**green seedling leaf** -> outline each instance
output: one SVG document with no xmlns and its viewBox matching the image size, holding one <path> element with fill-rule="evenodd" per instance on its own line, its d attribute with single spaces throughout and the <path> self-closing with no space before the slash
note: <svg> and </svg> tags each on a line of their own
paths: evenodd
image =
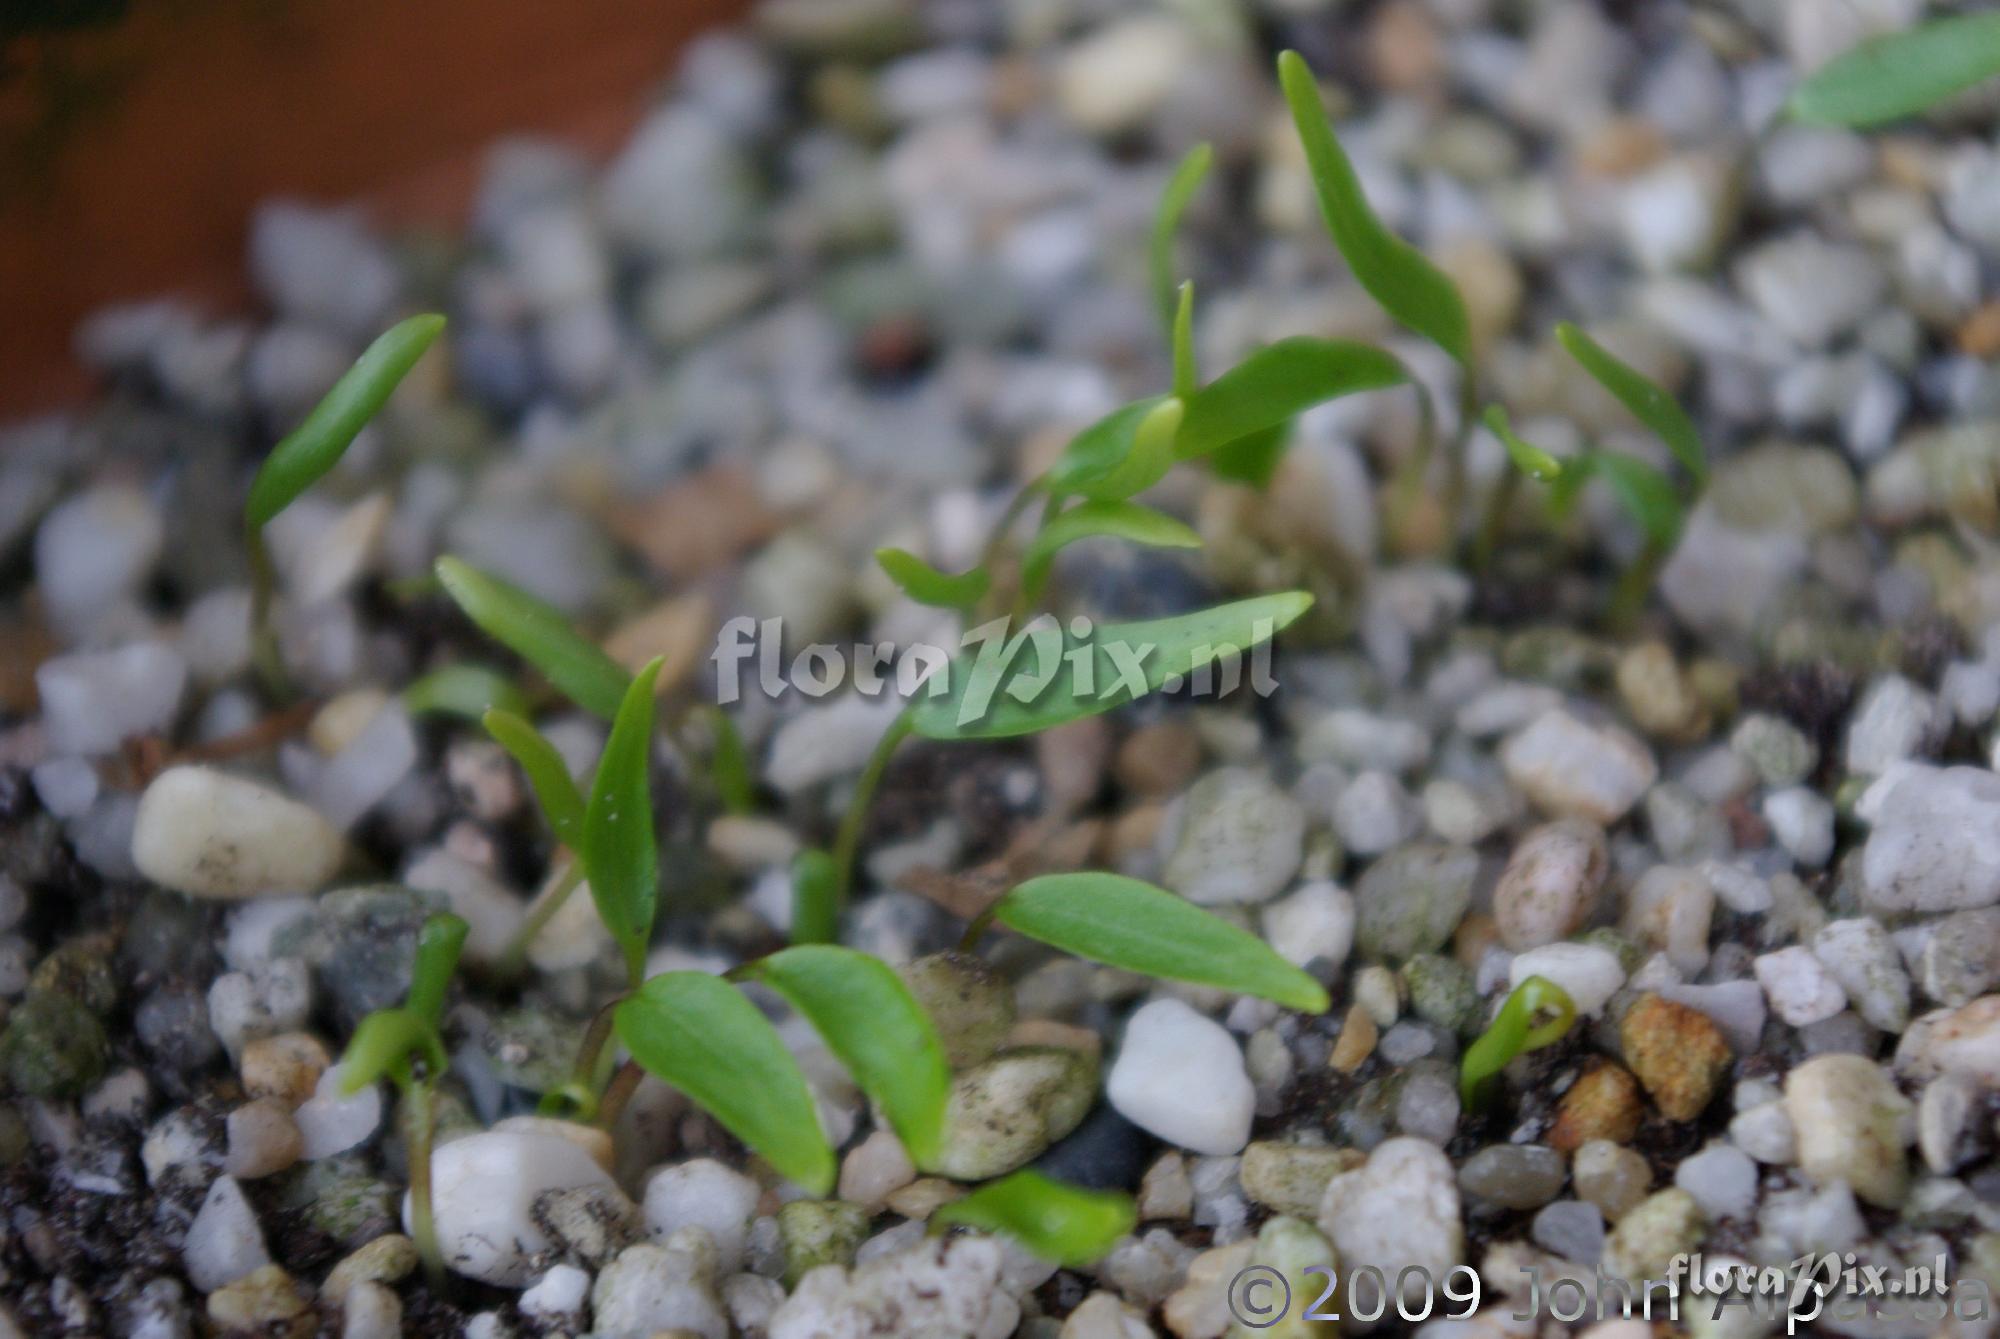
<svg viewBox="0 0 2000 1339">
<path fill-rule="evenodd" d="M 1005 738 L 1034 733 L 1065 722 L 1107 712 L 1235 653 L 1244 654 L 1297 619 L 1313 604 L 1312 595 L 1289 591 L 1161 619 L 1091 627 L 1081 633 L 1043 621 L 1010 638 L 989 640 L 947 666 L 942 692 L 920 698 L 908 714 L 912 730 L 923 737 L 942 740 Z"/>
<path fill-rule="evenodd" d="M 526 719 L 496 708 L 488 710 L 481 720 L 490 735 L 514 758 L 528 780 L 547 821 L 561 843 L 575 851 L 580 848 L 583 839 L 585 803 L 561 755 Z"/>
<path fill-rule="evenodd" d="M 771 987 L 812 1024 L 864 1093 L 880 1108 L 918 1168 L 929 1168 L 939 1155 L 952 1074 L 930 1019 L 894 970 L 872 956 L 827 943 L 783 949 L 752 964 L 744 974 Z"/>
<path fill-rule="evenodd" d="M 1058 496 L 1085 492 L 1085 486 L 1106 477 L 1131 456 L 1140 426 L 1168 397 L 1155 396 L 1122 406 L 1080 431 L 1067 445 L 1063 454 L 1048 472 L 1045 482 L 1050 493 Z"/>
<path fill-rule="evenodd" d="M 712 709 L 713 742 L 710 763 L 712 780 L 725 811 L 738 816 L 752 813 L 756 806 L 756 786 L 747 749 L 733 720 L 720 706 Z"/>
<path fill-rule="evenodd" d="M 1161 319 L 1170 326 L 1175 322 L 1177 270 L 1174 255 L 1174 245 L 1181 218 L 1193 195 L 1205 178 L 1213 162 L 1213 149 L 1204 142 L 1196 146 L 1185 155 L 1163 191 L 1155 217 L 1150 250 L 1151 281 Z"/>
<path fill-rule="evenodd" d="M 1075 492 L 1094 501 L 1118 502 L 1144 492 L 1162 479 L 1175 462 L 1175 442 L 1185 414 L 1185 403 L 1179 397 L 1167 397 L 1152 403 L 1151 409 L 1137 421 L 1127 455 L 1100 477 L 1077 484 Z"/>
<path fill-rule="evenodd" d="M 659 874 L 650 782 L 655 681 L 664 660 L 656 657 L 633 679 L 617 714 L 596 771 L 584 817 L 580 853 L 599 915 L 624 952 L 632 982 L 640 981 L 656 914 Z"/>
<path fill-rule="evenodd" d="M 809 848 L 796 856 L 791 867 L 792 889 L 792 943 L 797 944 L 821 944 L 833 942 L 837 937 L 839 907 L 841 899 L 841 870 L 838 862 L 829 852 Z"/>
<path fill-rule="evenodd" d="M 820 1126 L 813 1097 L 797 1064 L 766 1017 L 722 977 L 682 970 L 653 977 L 615 1008 L 614 1023 L 619 1040 L 643 1068 L 681 1091 L 784 1176 L 819 1198 L 829 1193 L 836 1178 L 835 1156 Z"/>
<path fill-rule="evenodd" d="M 1213 451 L 1208 458 L 1211 471 L 1219 478 L 1249 485 L 1261 489 L 1269 484 L 1282 460 L 1288 443 L 1291 424 L 1279 423 L 1263 431 L 1239 438 Z"/>
<path fill-rule="evenodd" d="M 1792 93 L 1787 109 L 1795 119 L 1825 126 L 1870 127 L 1919 113 L 2000 72 L 2000 12 L 1983 12 L 1940 18 L 1910 29 L 1865 41 L 1809 75 Z"/>
<path fill-rule="evenodd" d="M 1651 544 L 1662 549 L 1670 549 L 1679 537 L 1684 518 L 1682 502 L 1671 481 L 1657 469 L 1643 461 L 1622 454 L 1603 452 L 1592 455 L 1590 469 L 1604 479 L 1622 506 L 1640 526 Z"/>
<path fill-rule="evenodd" d="M 246 506 L 246 526 L 254 536 L 294 500 L 333 469 L 357 435 L 380 410 L 399 383 L 444 328 L 445 317 L 432 314 L 407 318 L 379 336 L 300 424 L 273 449 L 254 478 Z"/>
<path fill-rule="evenodd" d="M 467 921 L 450 913 L 435 913 L 426 919 L 419 932 L 410 988 L 406 1000 L 406 1009 L 434 1030 L 441 1026 L 448 988 L 469 931 Z"/>
<path fill-rule="evenodd" d="M 1560 459 L 1519 437 L 1512 429 L 1505 410 L 1495 404 L 1486 410 L 1484 420 L 1489 429 L 1501 440 L 1516 468 L 1531 478 L 1544 483 L 1553 483 L 1563 475 L 1563 464 Z"/>
<path fill-rule="evenodd" d="M 1194 286 L 1191 280 L 1180 284 L 1178 300 L 1170 324 L 1170 343 L 1173 366 L 1173 389 L 1176 396 L 1185 399 L 1195 394 L 1199 387 L 1199 370 L 1193 343 L 1193 308 Z"/>
<path fill-rule="evenodd" d="M 405 708 L 411 715 L 440 714 L 480 720 L 489 709 L 497 709 L 519 716 L 530 710 L 527 699 L 507 676 L 494 669 L 477 665 L 454 665 L 441 668 L 416 680 L 403 690 L 402 699 Z"/>
<path fill-rule="evenodd" d="M 1278 955 L 1263 939 L 1223 920 L 1167 890 L 1121 875 L 1087 872 L 1040 876 L 1014 887 L 999 902 L 993 918 L 1017 932 L 1080 957 L 1130 971 L 1257 996 L 1303 1012 L 1322 1013 L 1330 1006 L 1326 990 L 1313 978 Z"/>
<path fill-rule="evenodd" d="M 963 1198 L 938 1209 L 930 1219 L 935 1228 L 959 1226 L 1010 1236 L 1036 1256 L 1070 1268 L 1080 1268 L 1101 1259 L 1137 1223 L 1133 1198 L 1120 1192 L 1089 1190 L 1059 1182 L 1025 1169 L 984 1185 Z"/>
<path fill-rule="evenodd" d="M 437 560 L 435 570 L 447 592 L 472 622 L 487 634 L 530 662 L 575 704 L 607 720 L 616 715 L 631 676 L 599 648 L 577 634 L 561 613 L 532 595 L 448 555 Z"/>
<path fill-rule="evenodd" d="M 399 1086 L 407 1086 L 411 1077 L 410 1062 L 413 1057 L 424 1061 L 432 1074 L 442 1073 L 448 1065 L 448 1058 L 434 1028 L 407 1008 L 389 1008 L 366 1015 L 357 1026 L 341 1059 L 342 1075 L 340 1087 L 343 1095 L 351 1096 L 386 1076 Z"/>
<path fill-rule="evenodd" d="M 1145 546 L 1188 549 L 1201 547 L 1200 536 L 1181 521 L 1139 504 L 1127 501 L 1086 501 L 1056 515 L 1043 525 L 1028 546 L 1023 559 L 1023 584 L 1030 598 L 1040 594 L 1056 554 L 1070 544 L 1088 538 L 1109 536 Z"/>
<path fill-rule="evenodd" d="M 1490 1027 L 1467 1048 L 1461 1064 L 1461 1101 L 1469 1108 L 1480 1104 L 1492 1079 L 1519 1054 L 1552 1044 L 1567 1032 L 1577 1016 L 1574 1002 L 1566 991 L 1544 977 L 1530 975 L 1508 996 Z"/>
<path fill-rule="evenodd" d="M 1391 355 L 1361 343 L 1301 336 L 1284 339 L 1259 349 L 1201 389 L 1189 401 L 1176 445 L 1177 458 L 1190 459 L 1282 426 L 1307 409 L 1345 395 L 1405 383 L 1409 378 L 1401 363 Z"/>
<path fill-rule="evenodd" d="M 961 610 L 976 603 L 987 593 L 991 577 L 984 567 L 975 567 L 964 573 L 955 575 L 942 572 L 903 549 L 885 546 L 874 553 L 877 561 L 895 584 L 913 600 L 929 606 Z"/>
<path fill-rule="evenodd" d="M 1569 355 L 1665 444 L 1699 487 L 1707 482 L 1707 457 L 1695 425 L 1675 399 L 1662 388 L 1599 345 L 1575 325 L 1564 322 L 1557 327 L 1557 338 Z"/>
<path fill-rule="evenodd" d="M 1323 218 L 1338 248 L 1361 285 L 1396 321 L 1430 340 L 1467 369 L 1472 365 L 1469 325 L 1463 301 L 1449 278 L 1416 249 L 1383 226 L 1367 202 L 1351 164 L 1330 128 L 1318 87 L 1310 68 L 1296 52 L 1284 51 L 1277 58 L 1278 75 L 1304 148 Z"/>
</svg>

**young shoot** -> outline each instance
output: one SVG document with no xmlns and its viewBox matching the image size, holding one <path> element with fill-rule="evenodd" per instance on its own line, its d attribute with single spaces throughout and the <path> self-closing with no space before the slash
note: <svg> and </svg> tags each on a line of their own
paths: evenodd
<svg viewBox="0 0 2000 1339">
<path fill-rule="evenodd" d="M 1118 1192 L 1090 1190 L 1053 1180 L 1031 1170 L 1021 1170 L 985 1185 L 965 1197 L 939 1208 L 929 1220 L 933 1234 L 958 1226 L 1011 1236 L 1032 1254 L 1066 1268 L 1081 1268 L 1097 1261 L 1136 1226 L 1136 1206 L 1131 1196 Z"/>
<path fill-rule="evenodd" d="M 632 677 L 595 644 L 578 635 L 559 611 L 524 591 L 449 555 L 437 559 L 434 572 L 447 593 L 478 628 L 529 662 L 578 707 L 609 721 L 617 714 Z"/>
<path fill-rule="evenodd" d="M 2000 12 L 1989 11 L 1941 17 L 1900 32 L 1867 39 L 1810 74 L 1794 89 L 1787 106 L 1792 119 L 1811 124 L 1855 128 L 1873 127 L 1917 115 L 2000 72 Z"/>
<path fill-rule="evenodd" d="M 1492 1082 L 1516 1056 L 1551 1045 L 1566 1034 L 1576 1019 L 1575 1003 L 1564 989 L 1542 976 L 1530 976 L 1510 993 L 1487 1030 L 1468 1047 L 1462 1059 L 1460 1083 L 1461 1100 L 1468 1109 L 1483 1105 L 1488 1099 Z"/>
<path fill-rule="evenodd" d="M 431 1182 L 431 1145 L 435 1120 L 434 1089 L 450 1063 L 440 1030 L 449 985 L 469 928 L 465 921 L 446 912 L 430 916 L 420 930 L 410 986 L 403 1007 L 378 1010 L 360 1021 L 341 1060 L 342 1094 L 350 1096 L 387 1077 L 398 1090 L 405 1110 L 413 1239 L 434 1287 L 442 1285 L 445 1267 L 435 1224 Z"/>
<path fill-rule="evenodd" d="M 444 328 L 445 317 L 429 314 L 407 318 L 378 337 L 296 428 L 275 446 L 254 477 L 245 508 L 245 536 L 251 565 L 253 658 L 267 686 L 277 689 L 286 681 L 270 616 L 275 593 L 275 574 L 265 540 L 265 528 L 303 493 L 327 475 Z"/>
<path fill-rule="evenodd" d="M 526 698 L 509 677 L 489 667 L 477 665 L 449 665 L 420 677 L 405 688 L 401 695 L 404 707 L 413 716 L 432 714 L 453 716 L 479 722 L 489 710 L 497 710 L 521 716 L 530 709 Z"/>
</svg>

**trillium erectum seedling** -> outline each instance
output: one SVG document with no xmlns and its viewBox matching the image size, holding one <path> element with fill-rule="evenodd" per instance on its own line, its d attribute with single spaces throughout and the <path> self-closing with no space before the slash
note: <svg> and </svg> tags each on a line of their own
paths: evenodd
<svg viewBox="0 0 2000 1339">
<path fill-rule="evenodd" d="M 1492 1082 L 1516 1056 L 1551 1045 L 1565 1036 L 1577 1017 L 1574 1002 L 1566 991 L 1544 977 L 1530 976 L 1510 993 L 1488 1028 L 1468 1047 L 1461 1062 L 1461 1100 L 1469 1109 L 1482 1104 L 1489 1097 Z"/>
<path fill-rule="evenodd" d="M 1941 17 L 1903 31 L 1865 40 L 1810 74 L 1794 89 L 1787 106 L 1793 119 L 1811 124 L 1867 129 L 1918 114 L 2000 73 L 2000 12 L 1987 11 Z"/>
<path fill-rule="evenodd" d="M 252 639 L 254 660 L 267 685 L 281 685 L 285 678 L 270 617 L 276 578 L 265 540 L 265 528 L 301 495 L 328 474 L 445 327 L 445 317 L 429 314 L 409 317 L 378 337 L 297 427 L 274 447 L 254 478 L 245 507 L 245 536 L 250 558 L 252 585 Z"/>
<path fill-rule="evenodd" d="M 1059 1182 L 1026 1169 L 988 1183 L 959 1200 L 938 1208 L 929 1221 L 933 1233 L 959 1225 L 1013 1237 L 1033 1254 L 1067 1268 L 1081 1267 L 1102 1258 L 1121 1238 L 1131 1233 L 1136 1225 L 1136 1208 L 1130 1196 L 1115 1192 L 1089 1190 Z"/>
<path fill-rule="evenodd" d="M 450 982 L 470 927 L 457 916 L 442 912 L 427 918 L 419 933 L 410 987 L 403 1007 L 377 1011 L 361 1019 L 341 1060 L 342 1094 L 350 1096 L 387 1077 L 398 1090 L 406 1109 L 412 1238 L 434 1286 L 443 1283 L 444 1263 L 436 1229 L 431 1190 L 431 1144 L 435 1119 L 434 1087 L 449 1066 L 440 1030 Z"/>
</svg>

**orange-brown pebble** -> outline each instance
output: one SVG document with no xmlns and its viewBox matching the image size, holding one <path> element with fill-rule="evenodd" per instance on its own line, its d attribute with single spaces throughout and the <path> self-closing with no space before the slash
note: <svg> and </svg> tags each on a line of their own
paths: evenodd
<svg viewBox="0 0 2000 1339">
<path fill-rule="evenodd" d="M 1649 993 L 1634 1004 L 1621 1021 L 1620 1033 L 1626 1061 L 1663 1114 L 1675 1121 L 1693 1120 L 1707 1105 L 1734 1061 L 1731 1050 L 1715 1024 L 1700 1011 Z"/>
<path fill-rule="evenodd" d="M 1635 1136 L 1644 1110 L 1638 1082 L 1630 1071 L 1615 1063 L 1603 1062 L 1583 1074 L 1562 1097 L 1555 1122 L 1547 1138 L 1550 1146 L 1567 1155 L 1592 1140 L 1607 1140 L 1621 1145 Z"/>
</svg>

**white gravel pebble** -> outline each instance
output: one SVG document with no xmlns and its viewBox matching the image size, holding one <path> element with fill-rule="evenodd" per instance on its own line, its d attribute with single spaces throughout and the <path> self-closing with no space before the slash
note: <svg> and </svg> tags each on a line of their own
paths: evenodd
<svg viewBox="0 0 2000 1339">
<path fill-rule="evenodd" d="M 1768 1101 L 1739 1112 L 1730 1122 L 1729 1133 L 1732 1142 L 1759 1162 L 1774 1165 L 1787 1165 L 1795 1161 L 1797 1156 L 1796 1141 L 1789 1112 L 1782 1101 Z"/>
<path fill-rule="evenodd" d="M 1020 1305 L 1000 1287 L 1005 1257 L 1000 1242 L 986 1236 L 927 1240 L 906 1250 L 875 1258 L 850 1271 L 829 1265 L 810 1272 L 771 1317 L 767 1339 L 826 1339 L 830 1336 L 852 1336 L 857 1339 L 886 1334 L 926 1335 L 954 1339 L 1008 1339 L 1020 1321 Z"/>
<path fill-rule="evenodd" d="M 1865 775 L 1881 775 L 1893 764 L 1915 757 L 1944 733 L 1949 724 L 1948 713 L 1938 699 L 1901 675 L 1890 674 L 1873 681 L 1850 715 L 1844 755 L 1848 771 Z"/>
<path fill-rule="evenodd" d="M 1711 1221 L 1727 1218 L 1747 1218 L 1757 1201 L 1758 1166 L 1748 1154 L 1727 1144 L 1714 1144 L 1683 1160 L 1675 1171 L 1675 1184 L 1692 1195 Z"/>
<path fill-rule="evenodd" d="M 383 1100 L 379 1084 L 369 1084 L 350 1096 L 342 1094 L 340 1086 L 344 1078 L 342 1066 L 336 1064 L 326 1069 L 316 1084 L 314 1095 L 294 1110 L 293 1117 L 304 1140 L 302 1157 L 308 1160 L 326 1158 L 355 1147 L 372 1136 L 382 1122 Z"/>
<path fill-rule="evenodd" d="M 1800 865 L 1813 870 L 1824 866 L 1832 854 L 1835 837 L 1835 811 L 1833 805 L 1812 789 L 1801 786 L 1774 791 L 1763 799 L 1762 812 L 1780 844 Z"/>
<path fill-rule="evenodd" d="M 618 1193 L 610 1177 L 581 1145 L 556 1135 L 513 1131 L 487 1131 L 468 1135 L 440 1146 L 432 1154 L 434 1210 L 440 1242 L 449 1268 L 462 1275 L 500 1287 L 521 1288 L 534 1276 L 534 1257 L 552 1245 L 533 1216 L 535 1199 L 550 1190 L 589 1188 Z M 407 1194 L 402 1212 L 406 1232 L 411 1225 Z"/>
<path fill-rule="evenodd" d="M 204 1293 L 211 1292 L 271 1263 L 259 1222 L 235 1178 L 224 1175 L 212 1182 L 198 1212 L 189 1226 L 182 1250 L 183 1266 L 193 1287 Z"/>
<path fill-rule="evenodd" d="M 598 1274 L 592 1289 L 593 1330 L 607 1339 L 650 1339 L 662 1332 L 699 1336 L 703 1339 L 729 1339 L 730 1325 L 712 1283 L 712 1253 L 644 1242 L 627 1248 Z"/>
<path fill-rule="evenodd" d="M 2000 902 L 2000 774 L 1969 766 L 1942 768 L 1906 763 L 1883 774 L 1860 798 L 1856 813 L 1873 824 L 1861 858 L 1862 896 L 1871 908 L 1894 913 L 1945 911 L 1984 907 Z"/>
<path fill-rule="evenodd" d="M 750 1226 L 763 1192 L 754 1180 L 713 1159 L 700 1158 L 659 1170 L 645 1185 L 644 1210 L 648 1228 L 656 1238 L 665 1238 L 687 1226 L 705 1229 L 716 1246 L 718 1272 L 726 1276 L 741 1269 Z"/>
<path fill-rule="evenodd" d="M 1879 1206 L 1893 1208 L 1902 1204 L 1909 1177 L 1904 1154 L 1904 1130 L 1911 1108 L 1882 1067 L 1864 1055 L 1828 1054 L 1809 1059 L 1786 1075 L 1785 1102 L 1795 1130 L 1800 1168 L 1817 1183 L 1844 1180 L 1860 1198 Z"/>
<path fill-rule="evenodd" d="M 1464 1258 L 1464 1241 L 1458 1184 L 1451 1159 L 1434 1144 L 1418 1138 L 1394 1137 L 1374 1147 L 1365 1166 L 1333 1178 L 1323 1193 L 1317 1223 L 1334 1244 L 1343 1267 L 1350 1270 L 1373 1266 L 1391 1281 L 1410 1266 L 1440 1280 Z"/>
<path fill-rule="evenodd" d="M 1274 950 L 1294 965 L 1303 966 L 1318 957 L 1336 965 L 1345 961 L 1353 945 L 1357 913 L 1351 893 L 1327 880 L 1315 880 L 1266 905 L 1261 911 L 1264 934 Z"/>
<path fill-rule="evenodd" d="M 1911 1002 L 1911 981 L 1894 942 L 1881 924 L 1871 918 L 1861 917 L 1829 922 L 1812 939 L 1811 950 L 1846 993 L 1849 1000 L 1864 1019 L 1874 1027 L 1900 1034 L 1908 1024 Z"/>
<path fill-rule="evenodd" d="M 165 643 L 141 641 L 108 651 L 71 654 L 43 661 L 34 674 L 49 746 L 54 753 L 93 756 L 115 752 L 126 738 L 164 732 L 171 725 L 185 689 L 188 667 L 178 651 Z"/>
<path fill-rule="evenodd" d="M 1626 976 L 1615 953 L 1601 945 L 1580 943 L 1556 943 L 1529 950 L 1514 956 L 1509 966 L 1509 987 L 1517 987 L 1530 976 L 1541 976 L 1562 987 L 1571 997 L 1579 1013 L 1586 1016 L 1597 1016 L 1616 992 L 1625 984 Z"/>
<path fill-rule="evenodd" d="M 1792 945 L 1757 957 L 1754 962 L 1755 974 L 1773 1010 L 1785 1022 L 1795 1027 L 1804 1027 L 1832 1017 L 1847 1006 L 1845 991 L 1808 948 Z"/>
<path fill-rule="evenodd" d="M 551 1267 L 537 1282 L 522 1293 L 518 1303 L 522 1312 L 530 1316 L 559 1319 L 580 1317 L 589 1293 L 592 1280 L 589 1273 L 573 1264 L 558 1264 Z"/>
<path fill-rule="evenodd" d="M 1516 951 L 1550 945 L 1572 933 L 1588 920 L 1610 867 L 1603 831 L 1588 821 L 1569 819 L 1539 826 L 1523 836 L 1513 850 L 1493 892 L 1493 911 L 1503 943 Z"/>
<path fill-rule="evenodd" d="M 1538 808 L 1556 817 L 1576 816 L 1607 827 L 1625 815 L 1657 778 L 1657 765 L 1646 745 L 1630 732 L 1615 726 L 1593 726 L 1560 708 L 1546 712 L 1502 744 L 1499 757 L 1506 774 Z"/>
<path fill-rule="evenodd" d="M 1422 823 L 1417 806 L 1401 782 L 1387 772 L 1367 771 L 1355 778 L 1334 801 L 1332 819 L 1334 831 L 1349 852 L 1362 857 L 1380 854 L 1415 835 Z"/>
<path fill-rule="evenodd" d="M 1203 777 L 1189 790 L 1183 802 L 1178 838 L 1162 874 L 1164 884 L 1195 902 L 1207 905 L 1265 901 L 1288 883 L 1299 870 L 1306 820 L 1303 808 L 1262 773 L 1246 768 L 1222 768 Z"/>
<path fill-rule="evenodd" d="M 152 569 L 164 542 L 164 521 L 148 496 L 127 485 L 104 485 L 74 495 L 51 509 L 36 531 L 34 546 L 36 584 L 53 618 L 64 627 L 79 630 L 133 591 Z"/>
<path fill-rule="evenodd" d="M 268 894 L 318 891 L 338 870 L 346 852 L 341 835 L 316 812 L 260 784 L 202 766 L 176 766 L 155 777 L 140 800 L 131 853 L 139 870 L 156 882 L 197 897 L 232 900 Z"/>
<path fill-rule="evenodd" d="M 1121 1116 L 1167 1142 L 1198 1153 L 1221 1155 L 1239 1153 L 1248 1141 L 1256 1098 L 1237 1042 L 1223 1027 L 1176 999 L 1159 999 L 1140 1008 L 1126 1024 L 1121 1047 L 1106 1084 L 1107 1098 Z"/>
</svg>

